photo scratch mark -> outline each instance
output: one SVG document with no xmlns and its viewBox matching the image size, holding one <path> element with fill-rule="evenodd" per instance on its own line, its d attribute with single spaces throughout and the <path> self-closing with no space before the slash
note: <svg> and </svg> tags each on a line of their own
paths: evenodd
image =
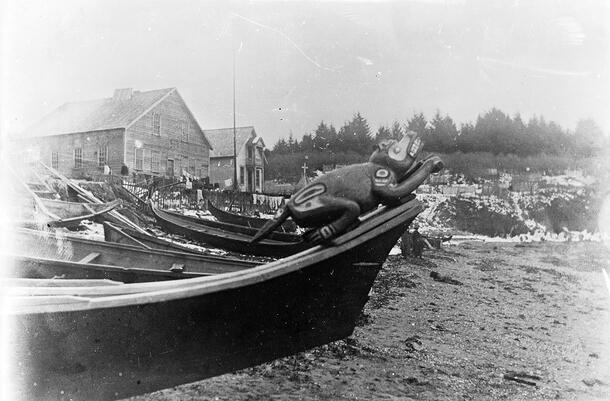
<svg viewBox="0 0 610 401">
<path fill-rule="evenodd" d="M 235 13 L 233 13 L 234 16 L 242 19 L 245 21 L 262 28 L 270 30 L 280 35 L 284 38 L 304 57 L 311 63 L 317 67 L 324 70 L 335 72 L 338 70 L 331 68 L 323 66 L 316 61 L 301 49 L 290 37 L 280 30 L 276 28 L 268 26 Z"/>
</svg>

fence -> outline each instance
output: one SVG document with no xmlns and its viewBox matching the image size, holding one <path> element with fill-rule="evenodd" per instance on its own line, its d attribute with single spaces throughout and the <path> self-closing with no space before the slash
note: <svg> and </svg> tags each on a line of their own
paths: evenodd
<svg viewBox="0 0 610 401">
<path fill-rule="evenodd" d="M 206 210 L 206 200 L 212 203 L 214 206 L 240 213 L 249 214 L 261 213 L 272 214 L 280 207 L 282 206 L 286 198 L 280 195 L 244 192 L 222 191 L 205 189 L 194 182 L 191 188 L 187 188 L 186 182 L 179 182 L 155 188 L 152 191 L 151 200 L 159 207 L 164 209 L 173 208 L 175 209 L 182 208 Z M 123 186 L 131 192 L 132 191 L 124 185 Z"/>
</svg>

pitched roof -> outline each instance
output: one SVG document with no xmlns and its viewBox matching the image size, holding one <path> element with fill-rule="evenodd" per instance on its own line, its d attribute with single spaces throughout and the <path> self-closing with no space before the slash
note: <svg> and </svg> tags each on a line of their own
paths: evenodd
<svg viewBox="0 0 610 401">
<path fill-rule="evenodd" d="M 210 157 L 227 157 L 234 156 L 233 145 L 233 127 L 227 128 L 207 130 L 203 131 L 208 140 L 213 148 L 210 152 Z M 247 143 L 254 140 L 256 137 L 256 133 L 253 126 L 246 126 L 244 127 L 236 127 L 235 133 L 237 153 L 238 155 L 242 147 Z"/>
<path fill-rule="evenodd" d="M 66 103 L 53 111 L 30 127 L 24 132 L 24 136 L 32 137 L 47 136 L 79 132 L 83 132 L 123 128 L 127 128 L 145 114 L 162 100 L 176 90 L 175 88 L 168 88 L 142 92 L 134 90 L 129 98 L 124 90 L 117 90 L 118 99 L 114 97 L 89 101 Z"/>
</svg>

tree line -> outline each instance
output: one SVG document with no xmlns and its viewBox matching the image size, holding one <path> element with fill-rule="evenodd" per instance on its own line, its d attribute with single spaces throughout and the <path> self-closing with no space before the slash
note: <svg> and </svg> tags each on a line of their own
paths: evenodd
<svg viewBox="0 0 610 401">
<path fill-rule="evenodd" d="M 605 139 L 602 131 L 593 119 L 583 119 L 578 122 L 574 131 L 569 131 L 552 121 L 547 122 L 542 116 L 535 116 L 524 122 L 519 114 L 511 116 L 495 107 L 478 117 L 475 122 L 462 123 L 459 127 L 449 115 L 442 115 L 438 110 L 429 121 L 422 113 L 416 113 L 404 123 L 395 120 L 390 126 L 382 125 L 373 133 L 367 121 L 360 113 L 356 114 L 338 130 L 331 124 L 321 121 L 314 132 L 305 134 L 299 142 L 291 133 L 288 139 L 280 139 L 268 153 L 269 164 L 266 175 L 270 178 L 276 178 L 293 181 L 301 175 L 300 166 L 306 160 L 310 168 L 321 170 L 324 164 L 347 164 L 365 161 L 372 152 L 374 145 L 383 139 L 398 138 L 408 130 L 414 131 L 421 135 L 425 142 L 424 151 L 447 154 L 459 152 L 464 153 L 484 152 L 494 155 L 515 155 L 519 157 L 530 157 L 542 154 L 585 158 L 596 155 L 605 146 Z"/>
</svg>

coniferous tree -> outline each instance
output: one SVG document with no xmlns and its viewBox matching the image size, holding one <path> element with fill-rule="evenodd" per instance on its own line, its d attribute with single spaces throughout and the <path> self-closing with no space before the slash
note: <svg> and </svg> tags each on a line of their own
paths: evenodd
<svg viewBox="0 0 610 401">
<path fill-rule="evenodd" d="M 409 130 L 413 131 L 423 137 L 426 133 L 428 124 L 426 119 L 422 112 L 413 115 L 408 121 L 406 128 Z"/>
<path fill-rule="evenodd" d="M 304 152 L 308 153 L 313 152 L 314 148 L 314 142 L 311 134 L 305 134 L 302 139 L 300 143 L 298 148 L 300 152 Z"/>
<path fill-rule="evenodd" d="M 287 142 L 282 138 L 274 145 L 273 150 L 273 152 L 279 154 L 284 154 L 289 153 L 289 148 Z"/>
<path fill-rule="evenodd" d="M 378 143 L 383 140 L 391 139 L 392 135 L 391 130 L 382 125 L 383 126 L 380 126 L 376 134 L 375 138 L 375 142 Z"/>
<path fill-rule="evenodd" d="M 352 151 L 359 154 L 368 154 L 373 147 L 374 141 L 371 136 L 370 128 L 367 121 L 358 112 L 354 116 L 352 120 L 348 122 L 340 129 L 338 134 L 339 144 L 345 151 Z"/>
<path fill-rule="evenodd" d="M 581 156 L 589 157 L 601 151 L 607 143 L 607 139 L 604 135 L 601 129 L 593 119 L 589 118 L 585 119 L 578 120 L 572 140 L 575 153 Z"/>
<path fill-rule="evenodd" d="M 461 124 L 459 134 L 456 139 L 456 147 L 458 151 L 465 153 L 474 152 L 475 146 L 473 142 L 475 138 L 474 137 L 474 125 L 470 122 Z"/>
<path fill-rule="evenodd" d="M 314 133 L 313 141 L 313 145 L 316 150 L 327 150 L 334 151 L 335 144 L 337 139 L 336 137 L 337 135 L 335 130 L 332 125 L 328 126 L 322 120 Z"/>
<path fill-rule="evenodd" d="M 394 121 L 391 128 L 391 138 L 396 140 L 400 140 L 401 139 L 404 132 L 404 131 L 399 122 L 398 121 Z"/>
<path fill-rule="evenodd" d="M 457 129 L 452 119 L 448 116 L 442 117 L 438 110 L 430 123 L 431 127 L 429 128 L 424 136 L 424 146 L 426 150 L 434 152 L 450 153 L 456 150 L 456 145 Z"/>
</svg>

